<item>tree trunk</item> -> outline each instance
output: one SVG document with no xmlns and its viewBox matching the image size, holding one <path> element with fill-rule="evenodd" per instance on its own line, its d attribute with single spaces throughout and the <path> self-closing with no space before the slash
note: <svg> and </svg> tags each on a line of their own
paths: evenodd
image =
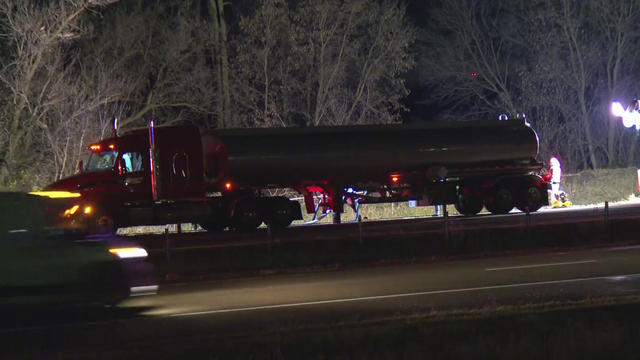
<svg viewBox="0 0 640 360">
<path fill-rule="evenodd" d="M 215 54 L 214 54 L 218 85 L 218 92 L 219 96 L 218 103 L 218 126 L 222 128 L 229 126 L 230 116 L 230 105 L 229 72 L 229 64 L 227 46 L 227 33 L 226 22 L 224 16 L 224 5 L 223 0 L 209 0 L 209 9 L 210 17 L 214 25 L 214 38 Z"/>
</svg>

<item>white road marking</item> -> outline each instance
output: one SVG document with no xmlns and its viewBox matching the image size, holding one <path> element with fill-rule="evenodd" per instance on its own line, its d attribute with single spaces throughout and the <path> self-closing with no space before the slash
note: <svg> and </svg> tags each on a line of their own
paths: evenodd
<svg viewBox="0 0 640 360">
<path fill-rule="evenodd" d="M 544 267 L 557 266 L 572 265 L 598 262 L 598 260 L 587 260 L 583 261 L 565 262 L 553 263 L 537 264 L 506 267 L 487 268 L 485 271 L 496 271 L 507 270 L 522 269 L 531 268 Z"/>
<path fill-rule="evenodd" d="M 612 251 L 629 250 L 633 250 L 640 249 L 640 245 L 632 245 L 630 246 L 623 246 L 606 249 L 608 251 Z"/>
<path fill-rule="evenodd" d="M 640 277 L 640 273 L 633 274 L 571 279 L 534 282 L 500 285 L 477 287 L 454 289 L 417 292 L 385 295 L 360 297 L 304 302 L 279 304 L 249 307 L 224 309 L 202 311 L 182 313 L 168 315 L 168 317 L 181 317 L 201 315 L 209 315 L 227 313 L 262 310 L 285 308 L 302 307 L 306 306 L 341 303 L 387 299 L 418 296 L 457 293 L 486 290 L 502 289 L 543 285 L 572 283 L 605 280 L 619 281 L 623 278 L 632 277 Z"/>
</svg>

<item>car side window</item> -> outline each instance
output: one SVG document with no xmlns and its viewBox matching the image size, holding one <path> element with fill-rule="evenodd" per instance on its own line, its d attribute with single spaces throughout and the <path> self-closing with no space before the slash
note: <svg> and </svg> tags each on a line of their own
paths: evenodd
<svg viewBox="0 0 640 360">
<path fill-rule="evenodd" d="M 126 152 L 122 154 L 122 158 L 125 172 L 128 173 L 142 171 L 143 169 L 143 158 L 141 153 L 137 152 Z"/>
</svg>

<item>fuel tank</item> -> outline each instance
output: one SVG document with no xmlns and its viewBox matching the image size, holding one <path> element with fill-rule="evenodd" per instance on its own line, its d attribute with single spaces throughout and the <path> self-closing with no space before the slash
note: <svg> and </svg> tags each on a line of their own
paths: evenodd
<svg viewBox="0 0 640 360">
<path fill-rule="evenodd" d="M 538 136 L 524 120 L 495 121 L 447 122 L 402 125 L 398 124 L 386 125 L 302 128 L 244 129 L 211 130 L 201 134 L 208 178 L 226 178 L 248 185 L 283 184 L 294 184 L 303 181 L 328 180 L 346 184 L 387 179 L 391 173 L 417 173 L 437 167 L 452 169 L 470 168 L 487 166 L 516 167 L 534 163 L 538 152 Z M 228 163 L 221 162 L 225 152 L 228 156 Z"/>
</svg>

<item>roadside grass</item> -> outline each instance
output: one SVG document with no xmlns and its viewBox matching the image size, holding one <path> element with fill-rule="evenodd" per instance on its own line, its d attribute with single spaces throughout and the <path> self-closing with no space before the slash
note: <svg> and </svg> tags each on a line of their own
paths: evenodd
<svg viewBox="0 0 640 360">
<path fill-rule="evenodd" d="M 567 193 L 571 202 L 575 205 L 584 205 L 601 204 L 608 200 L 611 203 L 637 200 L 638 191 L 637 189 L 638 181 L 637 168 L 620 168 L 618 169 L 607 169 L 589 170 L 574 174 L 567 174 L 562 178 L 561 186 Z"/>
</svg>

